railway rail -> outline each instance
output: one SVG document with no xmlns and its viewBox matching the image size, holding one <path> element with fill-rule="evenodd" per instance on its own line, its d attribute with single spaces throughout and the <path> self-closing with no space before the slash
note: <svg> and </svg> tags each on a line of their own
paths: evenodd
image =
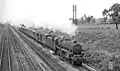
<svg viewBox="0 0 120 71">
<path fill-rule="evenodd" d="M 83 66 L 75 67 L 76 66 L 72 66 L 80 71 L 97 71 L 97 70 L 91 67 L 86 64 L 83 63 Z M 71 63 L 65 62 L 69 64 Z M 44 45 L 43 47 L 45 47 Z"/>
<path fill-rule="evenodd" d="M 23 71 L 43 71 L 42 68 L 35 66 L 33 62 L 32 62 L 30 57 L 29 56 L 23 48 L 23 46 L 18 40 L 14 33 L 13 34 L 11 30 L 11 37 L 15 37 L 10 39 L 12 40 L 11 41 L 14 48 L 15 52 L 17 55 L 18 56 L 20 56 L 16 58 L 18 58 L 19 65 L 19 69 Z"/>
<path fill-rule="evenodd" d="M 67 71 L 67 70 L 56 62 L 48 55 L 44 52 L 36 45 L 32 42 L 28 40 L 25 36 L 21 35 L 21 34 L 18 30 L 17 32 L 15 28 L 14 30 L 18 33 L 16 34 L 20 34 L 19 35 L 25 42 L 26 43 L 30 46 L 39 57 L 47 64 L 52 71 Z"/>
<path fill-rule="evenodd" d="M 7 32 L 6 28 L 5 28 L 2 34 L 0 46 L 1 49 L 0 54 L 0 71 L 11 71 L 11 65 L 10 62 L 11 64 L 10 60 L 11 61 L 10 57 L 9 50 L 8 38 L 7 34 L 8 36 Z"/>
<path fill-rule="evenodd" d="M 12 55 L 11 54 L 12 52 L 10 44 L 11 41 L 10 40 L 9 41 L 10 37 L 8 37 L 8 46 L 9 44 L 8 50 L 9 62 L 9 71 L 13 71 L 12 64 Z"/>
<path fill-rule="evenodd" d="M 99 70 L 92 67 L 84 63 L 83 62 L 83 66 L 76 68 L 80 71 L 99 71 Z M 13 29 L 17 32 L 18 32 L 15 28 Z M 24 40 L 27 41 L 25 39 L 28 39 L 24 37 Z M 46 47 L 43 45 L 42 43 L 43 47 Z M 17 33 L 20 35 L 22 34 Z M 39 50 L 38 47 L 37 50 Z M 31 44 L 33 44 L 32 42 Z M 20 33 L 21 33 L 21 32 L 20 31 Z M 34 40 L 34 39 L 33 38 L 33 40 Z M 34 43 L 34 45 L 35 45 L 35 44 Z"/>
</svg>

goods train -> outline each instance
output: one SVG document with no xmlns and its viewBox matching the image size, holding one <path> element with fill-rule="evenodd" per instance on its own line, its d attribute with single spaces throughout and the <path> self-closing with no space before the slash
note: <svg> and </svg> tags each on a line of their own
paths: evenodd
<svg viewBox="0 0 120 71">
<path fill-rule="evenodd" d="M 70 63 L 71 64 L 75 66 L 81 66 L 83 61 L 83 58 L 82 58 L 84 54 L 83 55 L 84 50 L 82 50 L 82 45 L 76 42 L 76 40 L 67 39 L 62 36 L 58 36 L 44 33 L 38 33 L 32 30 L 27 29 L 23 28 L 19 28 L 20 31 L 25 34 L 29 37 L 33 39 L 39 43 L 40 43 L 53 51 L 54 53 L 55 54 L 59 56 L 59 58 Z"/>
</svg>

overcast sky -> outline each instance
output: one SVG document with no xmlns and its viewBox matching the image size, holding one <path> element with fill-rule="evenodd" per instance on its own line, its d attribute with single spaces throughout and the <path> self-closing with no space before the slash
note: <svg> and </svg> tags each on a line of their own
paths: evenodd
<svg viewBox="0 0 120 71">
<path fill-rule="evenodd" d="M 92 15 L 97 18 L 102 17 L 102 11 L 106 8 L 108 8 L 115 3 L 120 3 L 120 0 L 0 0 L 0 20 L 5 21 L 10 21 L 10 20 L 15 22 L 16 21 L 18 22 L 14 24 L 20 23 L 24 23 L 28 25 L 35 23 L 33 24 L 46 27 L 50 27 L 62 29 L 62 30 L 67 31 L 71 30 L 71 27 L 73 27 L 68 19 L 72 17 L 72 6 L 73 4 L 77 5 L 77 17 L 79 18 L 85 14 L 88 15 Z"/>
</svg>

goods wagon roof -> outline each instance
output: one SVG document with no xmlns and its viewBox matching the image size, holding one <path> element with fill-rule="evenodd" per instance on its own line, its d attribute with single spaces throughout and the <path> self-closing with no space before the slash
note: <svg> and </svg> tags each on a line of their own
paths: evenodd
<svg viewBox="0 0 120 71">
<path fill-rule="evenodd" d="M 41 29 L 36 29 L 36 32 L 39 33 L 44 33 L 42 34 L 46 33 L 48 34 L 53 31 L 49 30 L 45 30 Z"/>
</svg>

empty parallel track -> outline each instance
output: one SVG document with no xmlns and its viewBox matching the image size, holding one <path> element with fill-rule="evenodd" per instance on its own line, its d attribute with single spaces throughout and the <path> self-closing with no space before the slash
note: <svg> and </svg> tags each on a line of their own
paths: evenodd
<svg viewBox="0 0 120 71">
<path fill-rule="evenodd" d="M 11 71 L 11 63 L 10 65 L 11 61 L 10 63 L 11 59 L 10 58 L 9 49 L 8 38 L 8 34 L 6 28 L 5 28 L 2 34 L 0 46 L 1 50 L 0 48 L 1 52 L 0 50 L 0 71 Z"/>
<path fill-rule="evenodd" d="M 18 36 L 14 36 L 16 35 L 11 31 L 11 37 L 15 37 L 10 39 L 12 40 L 11 41 L 16 54 L 17 54 L 18 58 L 17 56 L 18 59 L 17 59 L 19 63 L 19 69 L 22 71 L 43 71 L 42 68 L 35 66 L 33 62 L 32 63 L 31 59 L 24 49 L 22 44 L 17 40 L 20 40 L 16 37 Z"/>
</svg>

